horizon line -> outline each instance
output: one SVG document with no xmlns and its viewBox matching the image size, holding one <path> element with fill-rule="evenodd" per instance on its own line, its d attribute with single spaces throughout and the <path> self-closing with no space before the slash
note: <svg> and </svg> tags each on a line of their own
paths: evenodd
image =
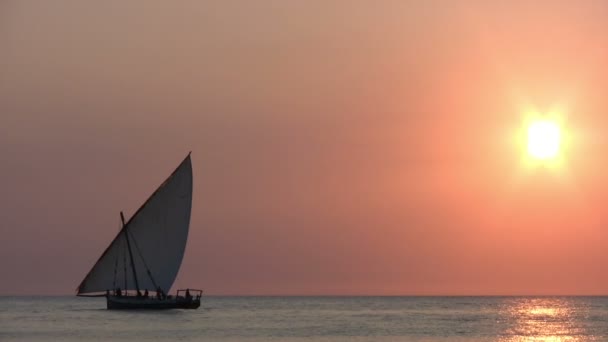
<svg viewBox="0 0 608 342">
<path fill-rule="evenodd" d="M 203 294 L 203 297 L 456 297 L 529 297 L 608 297 L 608 293 L 600 294 Z M 76 295 L 72 294 L 0 294 L 0 297 L 77 297 Z"/>
</svg>

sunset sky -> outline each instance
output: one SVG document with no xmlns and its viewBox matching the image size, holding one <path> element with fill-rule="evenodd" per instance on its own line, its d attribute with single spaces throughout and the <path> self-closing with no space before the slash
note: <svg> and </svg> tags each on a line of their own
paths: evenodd
<svg viewBox="0 0 608 342">
<path fill-rule="evenodd" d="M 189 242 L 176 286 L 203 288 L 209 294 L 315 295 L 319 294 L 410 295 L 608 294 L 608 6 L 604 1 L 281 1 L 0 1 L 0 237 L 0 294 L 71 294 L 118 231 L 120 210 L 129 217 L 192 150 L 194 195 Z M 532 162 L 522 141 L 531 115 L 557 116 L 564 139 L 558 162 Z"/>
</svg>

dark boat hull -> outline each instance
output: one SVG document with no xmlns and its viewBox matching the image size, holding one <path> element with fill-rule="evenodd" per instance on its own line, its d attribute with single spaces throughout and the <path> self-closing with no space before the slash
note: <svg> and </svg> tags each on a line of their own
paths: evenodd
<svg viewBox="0 0 608 342">
<path fill-rule="evenodd" d="M 107 309 L 116 310 L 149 310 L 184 309 L 196 309 L 200 307 L 200 298 L 195 298 L 187 299 L 183 297 L 174 297 L 163 299 L 149 298 L 127 297 L 107 296 Z"/>
</svg>

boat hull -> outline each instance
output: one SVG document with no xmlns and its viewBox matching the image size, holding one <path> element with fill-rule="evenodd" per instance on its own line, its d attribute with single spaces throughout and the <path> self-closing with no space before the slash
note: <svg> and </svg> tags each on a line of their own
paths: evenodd
<svg viewBox="0 0 608 342">
<path fill-rule="evenodd" d="M 127 297 L 107 296 L 107 309 L 112 310 L 155 310 L 178 309 L 196 309 L 200 307 L 200 298 L 195 298 L 187 299 L 183 297 L 172 297 L 164 299 L 149 298 Z"/>
</svg>

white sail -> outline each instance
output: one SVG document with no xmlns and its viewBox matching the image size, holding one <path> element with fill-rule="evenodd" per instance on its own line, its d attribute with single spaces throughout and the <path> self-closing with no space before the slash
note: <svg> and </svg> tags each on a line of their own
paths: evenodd
<svg viewBox="0 0 608 342">
<path fill-rule="evenodd" d="M 192 202 L 192 170 L 190 154 L 185 159 L 164 183 L 157 189 L 124 226 L 84 279 L 78 288 L 78 294 L 83 294 L 110 291 L 119 288 L 126 290 L 148 290 L 153 291 L 159 288 L 168 293 L 176 277 L 182 262 L 188 235 Z"/>
</svg>

